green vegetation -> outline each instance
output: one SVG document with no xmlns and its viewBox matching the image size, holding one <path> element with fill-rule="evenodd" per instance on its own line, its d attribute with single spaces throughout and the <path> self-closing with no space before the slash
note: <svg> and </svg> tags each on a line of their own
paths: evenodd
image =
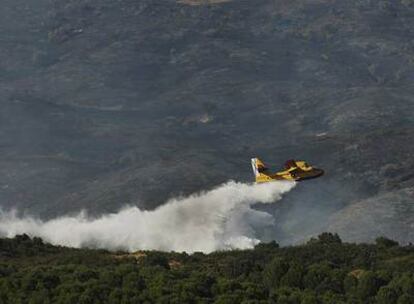
<svg viewBox="0 0 414 304">
<path fill-rule="evenodd" d="M 196 253 L 189 255 L 185 253 L 139 252 L 130 254 L 122 252 L 115 253 L 102 250 L 80 249 L 52 246 L 37 238 L 32 239 L 25 235 L 18 236 L 13 239 L 0 239 L 0 303 L 12 303 L 45 304 L 49 303 L 70 304 L 109 303 L 113 304 L 142 303 L 201 303 L 234 304 L 283 303 L 289 304 L 344 303 L 376 303 L 397 304 L 414 303 L 414 246 L 400 246 L 394 241 L 384 238 L 378 238 L 376 244 L 343 244 L 337 235 L 325 233 L 301 246 L 280 248 L 276 242 L 257 245 L 255 249 L 215 252 L 210 254 Z"/>
</svg>

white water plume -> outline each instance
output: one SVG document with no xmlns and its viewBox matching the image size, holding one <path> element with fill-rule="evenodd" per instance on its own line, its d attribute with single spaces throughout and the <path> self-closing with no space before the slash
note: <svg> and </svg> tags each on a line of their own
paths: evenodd
<svg viewBox="0 0 414 304">
<path fill-rule="evenodd" d="M 163 205 L 152 211 L 145 211 L 135 207 L 127 207 L 116 213 L 104 215 L 98 218 L 90 218 L 83 212 L 76 216 L 65 216 L 50 220 L 44 221 L 30 217 L 18 218 L 15 212 L 0 212 L 0 235 L 10 237 L 25 233 L 31 236 L 37 236 L 53 244 L 74 247 L 84 247 L 103 248 L 111 250 L 121 249 L 131 251 L 143 249 L 149 249 L 169 251 L 183 251 L 192 252 L 197 251 L 210 252 L 216 250 L 238 248 L 243 249 L 252 247 L 260 241 L 254 232 L 259 229 L 263 229 L 274 224 L 274 218 L 268 213 L 253 209 L 252 205 L 256 203 L 273 203 L 280 199 L 282 194 L 292 189 L 296 183 L 288 182 L 274 182 L 262 184 L 247 184 L 230 181 L 212 190 L 181 198 L 172 199 Z"/>
</svg>

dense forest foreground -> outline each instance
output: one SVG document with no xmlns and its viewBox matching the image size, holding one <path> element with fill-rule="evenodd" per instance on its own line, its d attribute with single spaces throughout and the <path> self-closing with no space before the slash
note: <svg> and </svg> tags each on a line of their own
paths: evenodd
<svg viewBox="0 0 414 304">
<path fill-rule="evenodd" d="M 0 303 L 77 303 L 123 303 L 281 303 L 336 303 L 376 303 L 393 304 L 414 303 L 414 245 L 400 246 L 397 242 L 381 237 L 377 239 L 375 244 L 357 244 L 343 243 L 336 234 L 324 233 L 300 246 L 281 247 L 275 242 L 257 245 L 253 250 L 215 252 L 210 254 L 196 253 L 191 255 L 184 253 L 145 251 L 131 253 L 59 247 L 44 243 L 40 238 L 31 238 L 26 235 L 0 240 Z"/>
</svg>

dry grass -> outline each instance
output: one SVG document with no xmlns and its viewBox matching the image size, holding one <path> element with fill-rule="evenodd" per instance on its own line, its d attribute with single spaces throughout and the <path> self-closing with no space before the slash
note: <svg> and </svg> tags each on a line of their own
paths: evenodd
<svg viewBox="0 0 414 304">
<path fill-rule="evenodd" d="M 141 259 L 145 258 L 147 255 L 147 254 L 141 251 L 136 251 L 138 252 L 135 252 L 127 254 L 114 255 L 112 256 L 116 259 L 124 259 L 133 258 L 138 261 Z"/>
</svg>

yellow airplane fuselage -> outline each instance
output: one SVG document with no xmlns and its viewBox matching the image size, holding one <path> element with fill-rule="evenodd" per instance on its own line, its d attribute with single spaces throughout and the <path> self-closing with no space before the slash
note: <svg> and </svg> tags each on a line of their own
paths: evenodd
<svg viewBox="0 0 414 304">
<path fill-rule="evenodd" d="M 289 168 L 285 170 L 274 173 L 270 173 L 263 163 L 259 159 L 255 158 L 252 161 L 253 170 L 255 174 L 256 183 L 262 183 L 281 180 L 292 181 L 299 181 L 307 179 L 319 177 L 319 176 L 323 175 L 324 171 L 320 169 L 314 168 L 303 161 L 290 161 Z"/>
</svg>

